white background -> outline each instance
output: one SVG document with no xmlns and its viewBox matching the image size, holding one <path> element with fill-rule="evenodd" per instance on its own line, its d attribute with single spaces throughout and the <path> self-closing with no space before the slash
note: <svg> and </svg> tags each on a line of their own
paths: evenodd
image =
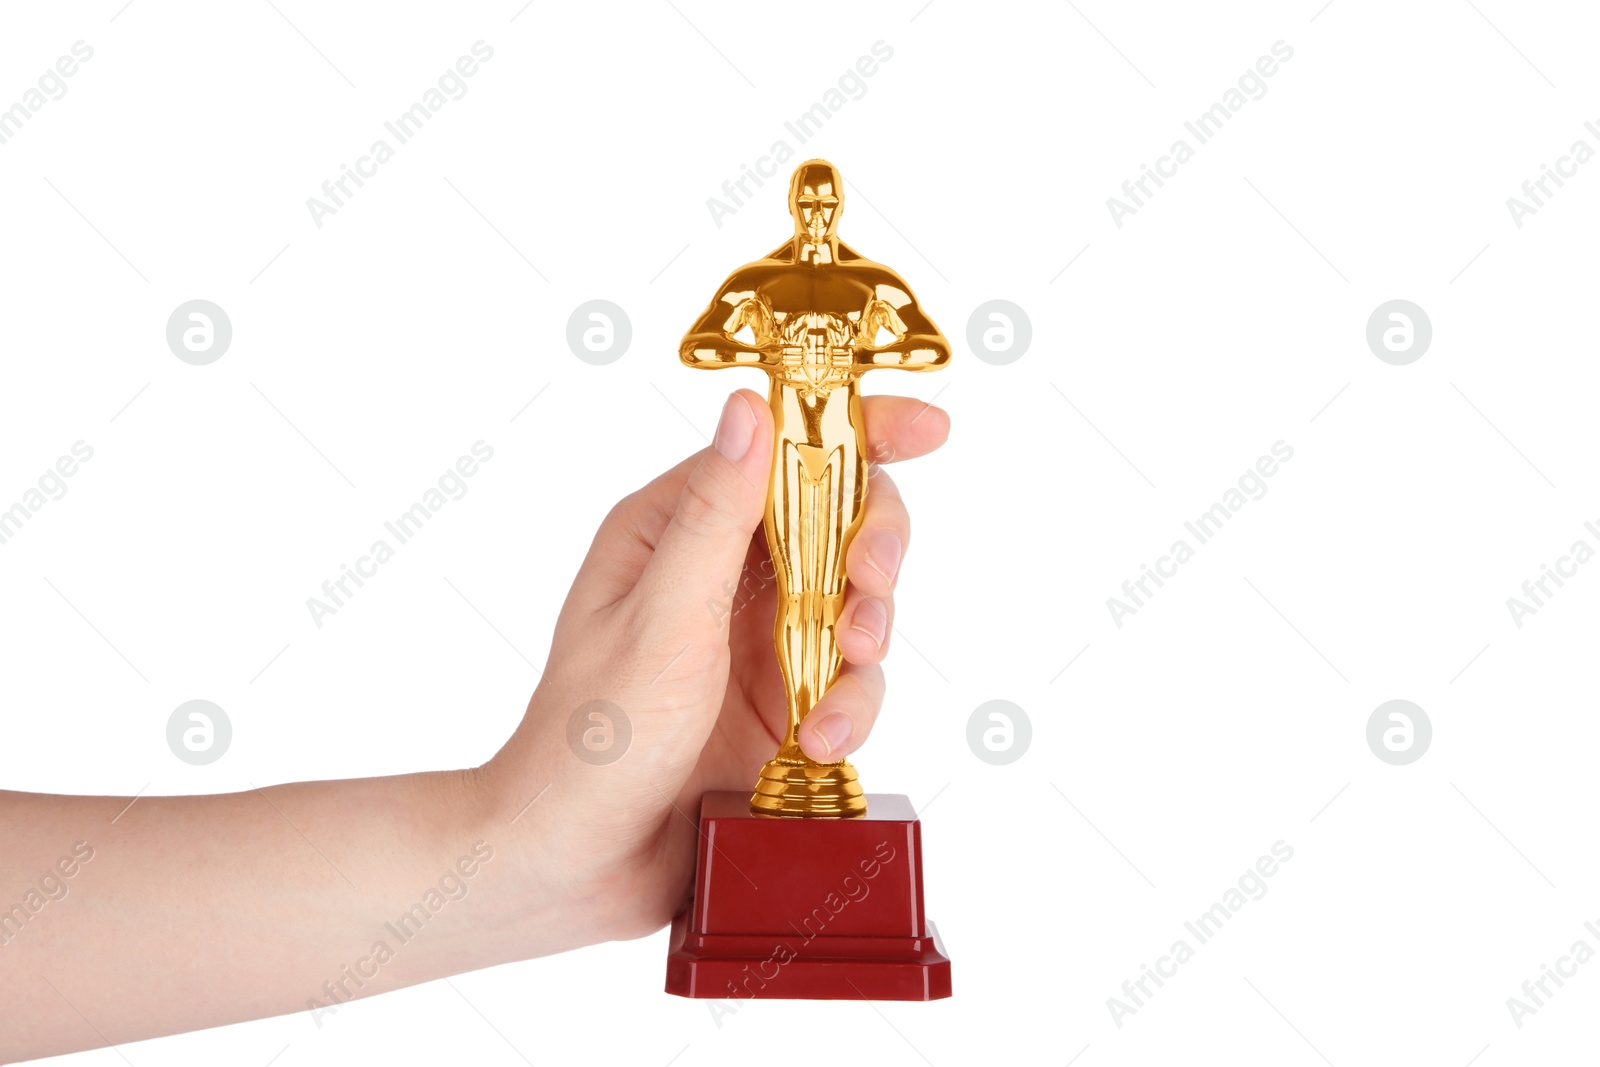
<svg viewBox="0 0 1600 1067">
<path fill-rule="evenodd" d="M 1582 5 L 1346 0 L 1218 5 L 729 3 L 365 5 L 98 2 L 6 7 L 0 32 L 0 106 L 10 106 L 79 39 L 95 54 L 0 152 L 0 507 L 15 503 L 79 439 L 95 455 L 0 553 L 4 785 L 53 792 L 175 794 L 480 763 L 519 718 L 571 575 L 609 504 L 705 443 L 727 388 L 763 380 L 689 373 L 674 346 L 721 278 L 789 233 L 780 177 L 718 226 L 705 205 L 881 39 L 894 53 L 795 159 L 829 157 L 847 182 L 843 239 L 907 277 L 957 353 L 942 375 L 872 375 L 868 389 L 937 397 L 955 421 L 948 448 L 895 471 L 914 513 L 884 720 L 856 761 L 868 788 L 924 804 L 927 904 L 954 961 L 955 997 L 935 1004 L 757 1002 L 716 1023 L 705 1004 L 662 994 L 666 934 L 458 977 L 355 1004 L 316 1025 L 306 1013 L 66 1058 L 84 1064 L 319 1064 L 389 1062 L 732 1064 L 824 1055 L 885 1064 L 1039 1063 L 1494 1064 L 1571 1062 L 1593 1044 L 1600 964 L 1587 965 L 1518 1029 L 1505 1003 L 1600 919 L 1600 870 L 1593 847 L 1595 563 L 1516 627 L 1505 603 L 1597 521 L 1593 303 L 1600 162 L 1590 163 L 1519 229 L 1505 203 L 1600 119 L 1594 14 Z M 480 438 L 496 449 L 469 488 L 319 630 L 304 603 Z M 495 54 L 441 112 L 320 229 L 305 204 L 481 38 Z M 1105 604 L 1280 439 L 1295 453 L 1219 534 L 1119 629 Z M 1280 839 L 1295 853 L 1225 928 L 1119 1028 L 1106 1003 Z M 1281 39 L 1294 57 L 1121 228 L 1105 205 Z M 179 763 L 164 742 L 171 709 L 195 697 L 218 702 L 233 720 L 232 749 L 206 768 Z M 1408 767 L 1381 763 L 1364 738 L 1373 708 L 1396 697 L 1419 703 L 1434 725 L 1431 749 Z M 991 698 L 1016 701 L 1032 720 L 1032 748 L 1006 767 L 981 763 L 965 742 L 970 713 Z M 625 307 L 634 339 L 619 362 L 592 367 L 566 348 L 567 315 L 593 297 Z M 235 333 L 223 359 L 190 367 L 166 348 L 167 316 L 195 297 L 222 305 Z M 1422 359 L 1392 367 L 1367 349 L 1368 315 L 1396 297 L 1425 308 L 1435 335 Z M 1008 366 L 979 361 L 965 340 L 968 316 L 993 297 L 1027 310 L 1032 346 Z"/>
</svg>

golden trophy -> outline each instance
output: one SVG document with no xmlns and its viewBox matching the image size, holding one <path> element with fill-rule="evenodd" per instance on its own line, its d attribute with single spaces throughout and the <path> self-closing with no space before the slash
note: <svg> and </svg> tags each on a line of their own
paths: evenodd
<svg viewBox="0 0 1600 1067">
<path fill-rule="evenodd" d="M 734 271 L 679 347 L 682 361 L 695 368 L 758 367 L 768 373 L 776 444 L 763 526 L 776 572 L 778 603 L 774 642 L 788 697 L 788 728 L 777 755 L 762 768 L 750 805 L 755 812 L 795 817 L 851 817 L 866 812 L 866 799 L 848 760 L 818 765 L 803 754 L 796 736 L 801 722 L 835 680 L 842 663 L 834 633 L 844 602 L 846 552 L 859 524 L 868 489 L 868 457 L 858 390 L 859 376 L 874 368 L 933 371 L 949 362 L 949 344 L 921 311 L 907 284 L 893 270 L 864 258 L 839 240 L 836 230 L 845 197 L 836 167 L 813 159 L 795 169 L 788 200 L 795 225 L 794 237 L 764 258 Z M 891 340 L 876 344 L 881 329 Z M 734 336 L 748 329 L 749 343 Z"/>
<path fill-rule="evenodd" d="M 835 631 L 845 602 L 845 556 L 863 513 L 870 479 L 858 381 L 863 373 L 878 367 L 930 372 L 949 362 L 950 345 L 920 308 L 908 285 L 895 272 L 856 253 L 836 236 L 845 194 L 836 167 L 821 159 L 798 166 L 788 188 L 795 235 L 769 254 L 731 274 L 680 345 L 680 360 L 694 368 L 753 367 L 768 373 L 776 442 L 763 524 L 776 576 L 775 647 L 787 695 L 787 728 L 777 753 L 760 771 L 753 794 L 709 793 L 702 801 L 700 847 L 693 904 L 673 924 L 667 991 L 690 997 L 933 999 L 950 995 L 949 961 L 922 911 L 920 822 L 904 796 L 865 795 L 848 760 L 818 764 L 804 755 L 798 741 L 799 725 L 836 679 L 843 662 Z"/>
</svg>

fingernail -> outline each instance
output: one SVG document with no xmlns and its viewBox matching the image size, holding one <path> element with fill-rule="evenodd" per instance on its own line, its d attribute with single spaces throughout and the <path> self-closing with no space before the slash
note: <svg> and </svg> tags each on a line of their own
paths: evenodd
<svg viewBox="0 0 1600 1067">
<path fill-rule="evenodd" d="M 902 558 L 903 550 L 899 537 L 891 531 L 883 530 L 875 533 L 867 545 L 867 562 L 884 577 L 885 581 L 893 584 Z"/>
<path fill-rule="evenodd" d="M 825 746 L 827 750 L 825 754 L 829 760 L 833 758 L 834 753 L 839 752 L 847 745 L 853 732 L 853 722 L 847 714 L 840 712 L 834 712 L 823 718 L 816 726 L 815 733 Z"/>
<path fill-rule="evenodd" d="M 713 441 L 714 448 L 731 462 L 738 462 L 747 453 L 752 442 L 757 421 L 744 397 L 736 393 L 726 401 Z"/>
<path fill-rule="evenodd" d="M 875 598 L 863 597 L 854 614 L 852 629 L 861 631 L 871 637 L 875 644 L 881 647 L 885 638 L 887 627 L 886 613 L 880 601 Z"/>
</svg>

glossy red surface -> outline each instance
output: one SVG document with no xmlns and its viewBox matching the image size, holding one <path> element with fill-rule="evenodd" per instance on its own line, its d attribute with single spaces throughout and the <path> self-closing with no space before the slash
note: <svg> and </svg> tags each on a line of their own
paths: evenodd
<svg viewBox="0 0 1600 1067">
<path fill-rule="evenodd" d="M 951 995 L 950 962 L 923 910 L 920 824 L 906 796 L 869 794 L 867 815 L 850 819 L 794 819 L 752 815 L 747 793 L 714 792 L 702 799 L 696 882 L 692 904 L 672 924 L 665 990 L 686 997 L 730 999 L 770 998 L 803 999 L 933 1000 Z"/>
</svg>

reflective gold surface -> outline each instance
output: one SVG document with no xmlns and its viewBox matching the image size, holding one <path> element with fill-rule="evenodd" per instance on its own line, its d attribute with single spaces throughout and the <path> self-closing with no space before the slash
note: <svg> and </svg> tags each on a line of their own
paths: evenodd
<svg viewBox="0 0 1600 1067">
<path fill-rule="evenodd" d="M 693 368 L 758 367 L 771 376 L 770 404 L 775 420 L 775 448 L 764 526 L 776 573 L 778 601 L 774 641 L 788 696 L 788 726 L 777 755 L 762 768 L 751 802 L 753 812 L 792 817 L 848 817 L 865 813 L 866 799 L 848 760 L 819 765 L 802 754 L 797 738 L 798 726 L 836 678 L 842 663 L 835 632 L 845 599 L 845 557 L 866 501 L 869 471 L 858 383 L 861 374 L 876 367 L 928 372 L 949 362 L 949 343 L 921 311 L 909 287 L 894 271 L 860 256 L 836 237 L 845 194 L 835 166 L 813 159 L 795 169 L 788 201 L 795 226 L 794 237 L 766 256 L 732 273 L 680 346 L 680 359 Z"/>
</svg>

